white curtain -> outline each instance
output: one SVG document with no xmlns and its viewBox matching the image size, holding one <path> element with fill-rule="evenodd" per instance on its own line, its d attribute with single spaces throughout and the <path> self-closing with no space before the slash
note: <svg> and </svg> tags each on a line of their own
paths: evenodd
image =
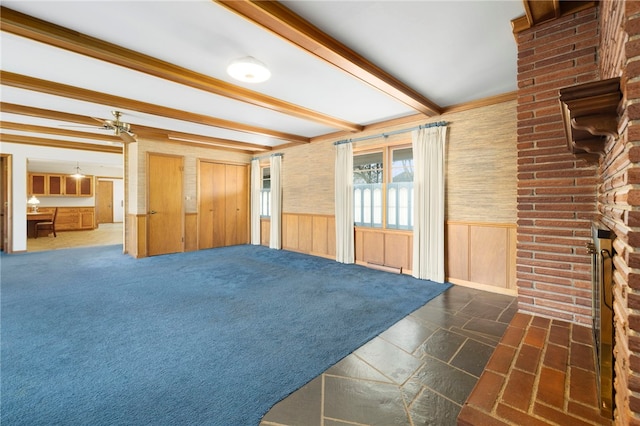
<svg viewBox="0 0 640 426">
<path fill-rule="evenodd" d="M 251 244 L 256 245 L 261 245 L 261 240 L 260 214 L 261 208 L 261 182 L 262 178 L 261 173 L 260 163 L 258 159 L 253 159 L 251 162 L 251 187 L 250 210 Z"/>
<path fill-rule="evenodd" d="M 335 203 L 336 249 L 336 261 L 348 264 L 354 263 L 354 225 L 353 202 L 353 152 L 351 143 L 343 143 L 336 146 L 335 177 Z"/>
<path fill-rule="evenodd" d="M 271 188 L 270 191 L 271 217 L 270 224 L 270 248 L 275 249 L 281 249 L 281 221 L 282 199 L 281 174 L 281 165 L 282 155 L 274 155 L 270 157 Z"/>
<path fill-rule="evenodd" d="M 444 213 L 445 209 L 444 190 L 445 145 L 447 129 L 446 125 L 416 130 L 412 132 L 412 142 L 414 162 L 414 216 L 413 239 L 413 276 L 420 279 L 426 279 L 442 283 L 444 282 Z"/>
</svg>

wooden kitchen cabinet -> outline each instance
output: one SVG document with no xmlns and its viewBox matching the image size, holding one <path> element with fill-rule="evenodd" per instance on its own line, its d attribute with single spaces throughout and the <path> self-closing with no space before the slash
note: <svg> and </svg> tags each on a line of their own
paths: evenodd
<svg viewBox="0 0 640 426">
<path fill-rule="evenodd" d="M 80 222 L 80 229 L 95 229 L 95 208 L 79 208 Z"/>
<path fill-rule="evenodd" d="M 48 195 L 63 195 L 63 175 L 55 175 L 49 174 L 45 176 L 48 190 Z"/>
<path fill-rule="evenodd" d="M 93 196 L 93 191 L 94 181 L 93 176 L 86 176 L 80 179 L 75 178 L 58 174 L 34 173 L 29 173 L 28 178 L 28 196 L 34 195 L 39 196 L 70 196 L 74 197 L 78 196 L 85 197 L 89 197 Z"/>
<path fill-rule="evenodd" d="M 46 174 L 40 174 L 32 173 L 28 175 L 28 195 L 48 195 L 47 187 L 46 182 Z"/>
<path fill-rule="evenodd" d="M 56 231 L 77 230 L 90 230 L 95 229 L 95 207 L 58 207 L 58 215 L 56 221 Z"/>
</svg>

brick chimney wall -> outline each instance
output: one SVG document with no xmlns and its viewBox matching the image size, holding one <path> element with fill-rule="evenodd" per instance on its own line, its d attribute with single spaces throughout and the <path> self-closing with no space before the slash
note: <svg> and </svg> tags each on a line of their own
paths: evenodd
<svg viewBox="0 0 640 426">
<path fill-rule="evenodd" d="M 537 26 L 518 35 L 518 100 L 518 229 L 517 274 L 520 309 L 531 313 L 590 325 L 590 258 L 583 247 L 589 236 L 590 221 L 597 217 L 615 232 L 614 249 L 615 394 L 615 424 L 620 425 L 640 425 L 640 1 L 605 0 L 596 7 Z M 619 112 L 618 138 L 610 140 L 598 165 L 589 164 L 568 154 L 557 95 L 558 89 L 599 79 L 606 79 L 620 76 L 623 98 Z"/>
<path fill-rule="evenodd" d="M 517 253 L 517 278 L 519 309 L 526 312 L 591 326 L 591 259 L 584 245 L 590 240 L 590 224 L 597 214 L 596 194 L 598 166 L 577 158 L 568 151 L 558 94 L 559 89 L 599 79 L 597 52 L 599 39 L 597 6 L 589 9 L 548 22 L 518 33 L 518 202 Z"/>
<path fill-rule="evenodd" d="M 615 334 L 614 355 L 615 383 L 615 423 L 621 425 L 640 425 L 640 231 L 640 167 L 640 80 L 640 1 L 602 1 L 600 5 L 600 72 L 603 79 L 620 77 L 623 97 L 619 112 L 618 138 L 610 140 L 606 147 L 605 154 L 600 163 L 600 180 L 598 190 L 599 211 L 603 222 L 615 232 L 614 249 L 614 314 Z"/>
</svg>

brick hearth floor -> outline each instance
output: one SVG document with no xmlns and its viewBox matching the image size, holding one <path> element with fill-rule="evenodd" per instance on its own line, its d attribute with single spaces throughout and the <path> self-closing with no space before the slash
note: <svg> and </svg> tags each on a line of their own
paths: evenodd
<svg viewBox="0 0 640 426">
<path fill-rule="evenodd" d="M 490 426 L 517 425 L 611 425 L 611 421 L 599 415 L 591 329 L 566 322 L 517 313 L 512 320 L 460 414 L 458 418 L 458 425 L 485 425 Z"/>
</svg>

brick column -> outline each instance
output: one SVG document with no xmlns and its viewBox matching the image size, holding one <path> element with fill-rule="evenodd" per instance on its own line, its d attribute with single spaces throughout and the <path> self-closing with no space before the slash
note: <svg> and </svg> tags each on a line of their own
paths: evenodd
<svg viewBox="0 0 640 426">
<path fill-rule="evenodd" d="M 597 165 L 575 157 L 568 151 L 558 96 L 559 89 L 599 79 L 597 62 L 598 32 L 598 9 L 594 7 L 518 33 L 518 181 L 517 277 L 519 309 L 525 312 L 584 324 L 591 325 L 591 259 L 585 247 L 590 238 L 590 223 L 596 216 Z"/>
<path fill-rule="evenodd" d="M 600 6 L 601 16 L 600 67 L 602 78 L 620 77 L 621 89 L 623 97 L 619 112 L 618 138 L 610 141 L 606 148 L 606 152 L 600 163 L 599 210 L 606 225 L 614 231 L 616 238 L 614 242 L 614 317 L 615 333 L 614 356 L 616 404 L 615 423 L 619 425 L 640 425 L 640 224 L 640 80 L 640 1 L 602 1 Z"/>
</svg>

